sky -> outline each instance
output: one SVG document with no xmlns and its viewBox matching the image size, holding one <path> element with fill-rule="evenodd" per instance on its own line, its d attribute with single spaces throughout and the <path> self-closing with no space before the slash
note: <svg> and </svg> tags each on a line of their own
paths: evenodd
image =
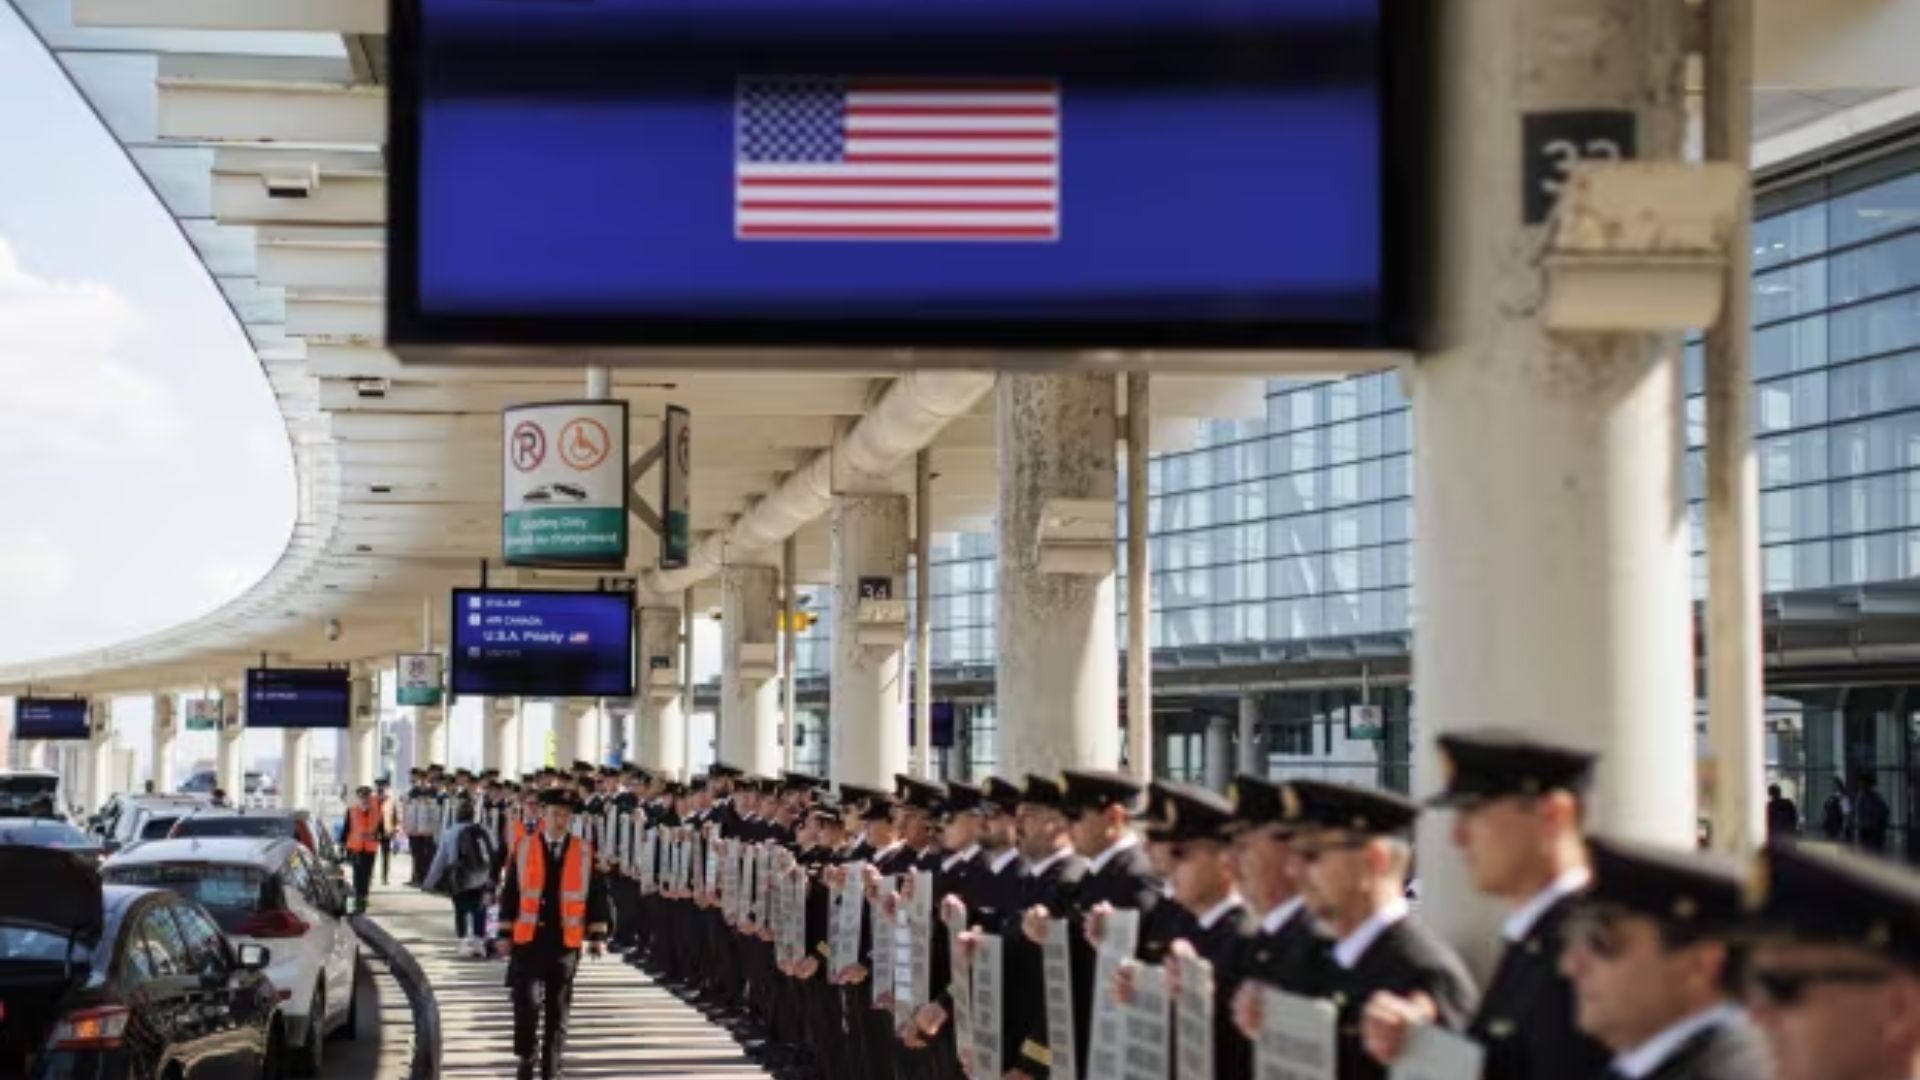
<svg viewBox="0 0 1920 1080">
<path fill-rule="evenodd" d="M 0 136 L 7 146 L 0 174 L 0 418 L 0 608 L 0 665 L 98 647 L 188 621 L 241 594 L 274 564 L 290 536 L 296 501 L 291 453 L 271 390 L 249 343 L 187 241 L 123 152 L 9 4 L 0 2 Z"/>
</svg>

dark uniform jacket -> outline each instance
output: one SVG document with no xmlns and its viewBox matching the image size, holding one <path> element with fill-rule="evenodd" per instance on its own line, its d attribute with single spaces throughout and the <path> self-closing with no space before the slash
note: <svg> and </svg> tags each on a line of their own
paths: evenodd
<svg viewBox="0 0 1920 1080">
<path fill-rule="evenodd" d="M 514 947 L 508 975 L 511 980 L 525 964 L 540 965 L 562 957 L 572 951 L 565 947 L 560 915 L 561 869 L 571 846 L 581 842 L 569 835 L 560 847 L 560 860 L 548 859 L 535 936 L 531 943 Z M 588 928 L 606 926 L 612 919 L 606 878 L 589 865 L 587 905 L 585 923 Z M 500 894 L 500 937 L 510 941 L 519 909 L 520 882 L 515 862 L 510 858 Z M 604 933 L 589 929 L 585 937 L 591 941 L 604 938 Z M 522 842 L 546 843 L 544 832 Z"/>
<path fill-rule="evenodd" d="M 1086 934 L 1087 919 L 1095 907 L 1104 903 L 1116 909 L 1141 911 L 1143 922 L 1150 919 L 1158 906 L 1179 907 L 1165 899 L 1143 844 L 1137 843 L 1112 855 L 1095 871 L 1091 863 L 1073 898 L 1069 933 L 1077 1054 L 1075 1061 L 1087 1061 L 1095 990 L 1093 984 L 1098 957 Z"/>
<path fill-rule="evenodd" d="M 1484 1080 L 1528 1080 L 1544 1076 L 1586 1077 L 1604 1070 L 1612 1055 L 1604 1046 L 1579 1031 L 1575 1022 L 1574 989 L 1558 968 L 1567 917 L 1578 900 L 1578 893 L 1560 899 L 1537 918 L 1523 938 L 1505 945 L 1480 1005 L 1466 1033 L 1486 1049 Z"/>
<path fill-rule="evenodd" d="M 1643 1080 L 1761 1080 L 1770 1075 L 1770 1061 L 1762 1036 L 1747 1019 L 1736 1015 L 1693 1034 L 1653 1070 Z M 1596 1079 L 1617 1075 L 1604 1067 L 1588 1075 Z"/>
<path fill-rule="evenodd" d="M 1242 1080 L 1252 1074 L 1251 1044 L 1239 1035 L 1232 1021 L 1231 1002 L 1240 980 L 1239 956 L 1254 932 L 1254 918 L 1244 904 L 1222 914 L 1211 926 L 1202 927 L 1196 917 L 1191 935 L 1186 938 L 1198 955 L 1212 965 L 1215 1006 L 1213 1012 L 1214 1074 L 1217 1080 Z"/>
<path fill-rule="evenodd" d="M 1477 990 L 1458 956 L 1409 916 L 1400 919 L 1381 932 L 1348 970 L 1330 958 L 1326 972 L 1326 994 L 1338 1008 L 1338 1074 L 1341 1080 L 1385 1080 L 1387 1070 L 1364 1052 L 1360 1032 L 1362 1011 L 1373 993 L 1384 991 L 1405 997 L 1422 992 L 1435 1001 L 1441 1026 L 1456 1030 L 1463 1029 L 1477 1002 Z"/>
<path fill-rule="evenodd" d="M 1319 994 L 1326 980 L 1325 970 L 1330 942 L 1318 932 L 1311 914 L 1297 903 L 1288 918 L 1270 933 L 1257 924 L 1243 944 L 1236 959 L 1235 980 L 1255 979 L 1291 993 L 1312 996 Z"/>
<path fill-rule="evenodd" d="M 1044 956 L 1042 948 L 1027 939 L 1022 929 L 1022 912 L 1035 906 L 1045 907 L 1052 916 L 1064 916 L 1071 912 L 1087 871 L 1087 862 L 1068 850 L 1037 874 L 1023 871 L 1015 910 L 1002 914 L 1003 960 L 1003 1061 L 1008 1068 L 1018 1068 L 1038 1080 L 1048 1077 L 1051 1059 L 1045 1004 Z"/>
</svg>

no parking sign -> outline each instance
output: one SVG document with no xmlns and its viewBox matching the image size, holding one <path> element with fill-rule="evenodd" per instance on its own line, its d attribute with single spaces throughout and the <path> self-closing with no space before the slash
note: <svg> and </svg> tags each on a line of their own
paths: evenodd
<svg viewBox="0 0 1920 1080">
<path fill-rule="evenodd" d="M 508 565 L 620 568 L 625 564 L 628 548 L 626 471 L 628 459 L 628 411 L 626 402 L 598 400 L 536 403 L 510 407 L 503 412 L 503 556 Z"/>
</svg>

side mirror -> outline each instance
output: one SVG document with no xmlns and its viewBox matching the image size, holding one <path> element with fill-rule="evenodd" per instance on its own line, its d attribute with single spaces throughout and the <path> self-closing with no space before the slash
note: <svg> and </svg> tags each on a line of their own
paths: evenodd
<svg viewBox="0 0 1920 1080">
<path fill-rule="evenodd" d="M 237 946 L 237 965 L 241 970 L 254 971 L 264 970 L 269 964 L 271 959 L 270 950 L 266 947 L 255 943 L 243 943 Z"/>
</svg>

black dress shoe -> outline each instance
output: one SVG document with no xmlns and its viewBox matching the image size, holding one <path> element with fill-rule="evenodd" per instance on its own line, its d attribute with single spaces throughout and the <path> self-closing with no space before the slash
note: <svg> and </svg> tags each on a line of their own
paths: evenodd
<svg viewBox="0 0 1920 1080">
<path fill-rule="evenodd" d="M 518 1059 L 516 1074 L 516 1080 L 534 1080 L 535 1074 L 535 1065 L 532 1057 Z"/>
</svg>

